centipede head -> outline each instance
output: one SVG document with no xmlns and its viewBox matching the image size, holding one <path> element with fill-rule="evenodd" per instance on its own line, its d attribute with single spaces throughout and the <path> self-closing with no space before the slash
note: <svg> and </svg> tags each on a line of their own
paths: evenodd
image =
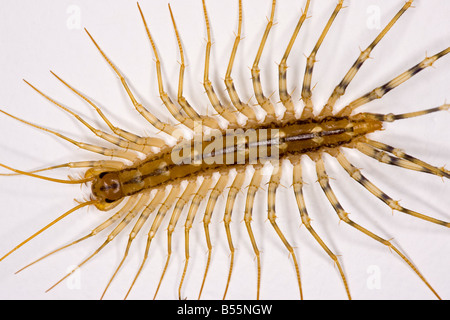
<svg viewBox="0 0 450 320">
<path fill-rule="evenodd" d="M 97 208 L 102 211 L 106 211 L 111 209 L 118 205 L 124 197 L 120 181 L 117 172 L 111 171 L 112 172 L 104 171 L 95 176 L 92 182 L 91 188 L 92 192 L 93 198 L 98 201 Z"/>
</svg>

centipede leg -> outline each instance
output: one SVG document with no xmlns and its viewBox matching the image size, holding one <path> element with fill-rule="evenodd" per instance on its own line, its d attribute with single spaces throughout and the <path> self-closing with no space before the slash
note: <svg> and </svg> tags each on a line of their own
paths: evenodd
<svg viewBox="0 0 450 320">
<path fill-rule="evenodd" d="M 123 257 L 110 279 L 107 285 L 104 290 L 100 299 L 104 299 L 103 298 L 110 285 L 120 269 L 127 257 L 132 243 L 135 238 L 141 229 L 143 225 L 150 215 L 160 204 L 164 198 L 165 194 L 165 189 L 159 189 L 149 204 L 146 205 L 135 224 L 131 232 L 130 232 L 126 248 Z"/>
<path fill-rule="evenodd" d="M 131 222 L 135 216 L 139 213 L 140 209 L 148 203 L 150 199 L 150 193 L 145 193 L 138 201 L 138 202 L 133 209 L 129 211 L 126 215 L 116 227 L 108 236 L 106 240 L 91 254 L 80 263 L 71 271 L 64 276 L 48 289 L 45 291 L 47 292 L 51 290 L 67 278 L 74 272 L 95 256 L 107 245 Z"/>
<path fill-rule="evenodd" d="M 234 81 L 231 75 L 233 65 L 238 46 L 240 42 L 241 38 L 242 26 L 242 0 L 239 0 L 239 20 L 238 29 L 233 46 L 224 81 L 229 96 L 231 101 L 234 106 L 241 114 L 245 115 L 250 123 L 256 123 L 257 121 L 256 115 L 254 110 L 247 104 L 241 101 L 234 85 Z"/>
<path fill-rule="evenodd" d="M 286 77 L 288 67 L 286 63 L 291 50 L 302 26 L 307 17 L 307 13 L 310 5 L 310 0 L 308 0 L 296 26 L 287 47 L 285 52 L 279 65 L 279 93 L 280 99 L 286 109 L 284 119 L 289 119 L 295 117 L 295 107 L 291 97 L 287 90 L 287 82 Z"/>
<path fill-rule="evenodd" d="M 169 3 L 168 7 L 175 32 L 176 36 L 181 60 L 180 65 L 178 88 L 177 100 L 179 104 L 184 111 L 193 121 L 197 121 L 210 128 L 215 129 L 220 129 L 220 126 L 218 122 L 215 118 L 204 115 L 199 115 L 189 103 L 186 99 L 183 94 L 184 72 L 186 67 L 185 62 L 183 49 L 178 29 L 176 25 L 174 16 L 171 8 Z"/>
<path fill-rule="evenodd" d="M 251 71 L 252 80 L 255 97 L 260 107 L 265 110 L 267 114 L 265 120 L 268 121 L 274 120 L 276 117 L 275 109 L 272 103 L 269 98 L 265 97 L 263 92 L 261 83 L 260 74 L 259 64 L 264 48 L 266 42 L 271 29 L 274 23 L 274 17 L 276 4 L 276 0 L 272 0 L 272 6 L 269 20 L 268 21 L 253 64 Z"/>
<path fill-rule="evenodd" d="M 203 222 L 204 227 L 205 235 L 208 251 L 207 261 L 202 282 L 201 287 L 199 291 L 198 299 L 200 299 L 204 286 L 207 274 L 209 269 L 211 258 L 212 248 L 209 229 L 209 225 L 211 221 L 211 219 L 217 200 L 219 196 L 225 188 L 228 182 L 229 178 L 227 174 L 221 175 L 219 179 L 216 183 L 210 194 L 205 211 Z"/>
<path fill-rule="evenodd" d="M 440 220 L 414 211 L 406 208 L 400 205 L 397 201 L 393 199 L 375 185 L 363 175 L 361 174 L 360 170 L 351 164 L 347 159 L 340 151 L 335 154 L 331 154 L 338 160 L 341 165 L 348 173 L 351 177 L 379 199 L 388 205 L 392 209 L 433 223 L 447 227 L 450 227 L 450 223 L 445 221 Z"/>
<path fill-rule="evenodd" d="M 450 53 L 450 46 L 432 56 L 424 58 L 423 60 L 414 66 L 383 85 L 376 88 L 364 95 L 358 98 L 351 102 L 341 110 L 337 114 L 337 116 L 347 116 L 351 114 L 355 109 L 372 101 L 378 99 L 380 99 L 386 94 L 411 78 L 425 69 L 432 66 L 439 59 Z"/>
<path fill-rule="evenodd" d="M 230 252 L 230 262 L 229 269 L 226 286 L 224 292 L 223 296 L 223 300 L 225 300 L 228 290 L 230 282 L 234 264 L 234 258 L 235 250 L 232 239 L 230 227 L 231 219 L 236 197 L 242 186 L 245 179 L 245 171 L 238 171 L 230 187 L 227 197 L 223 220 L 225 229 L 227 235 L 227 239 Z"/>
<path fill-rule="evenodd" d="M 302 91 L 301 95 L 305 106 L 304 107 L 301 118 L 304 119 L 313 117 L 313 107 L 311 85 L 312 75 L 315 62 L 317 61 L 316 58 L 317 53 L 329 30 L 337 15 L 343 6 L 343 0 L 339 0 L 339 1 L 328 21 L 322 33 L 313 49 L 307 59 L 307 63 L 304 75 Z"/>
<path fill-rule="evenodd" d="M 303 187 L 301 162 L 293 163 L 294 166 L 293 171 L 293 187 L 302 222 L 313 237 L 317 242 L 333 261 L 339 272 L 345 288 L 348 298 L 351 300 L 350 292 L 347 280 L 342 267 L 337 257 L 328 247 L 313 228 L 311 224 L 311 219 L 308 214 L 303 194 Z"/>
<path fill-rule="evenodd" d="M 292 257 L 294 263 L 297 279 L 299 289 L 300 297 L 303 301 L 303 295 L 300 274 L 299 268 L 296 256 L 293 248 L 286 239 L 284 235 L 276 222 L 276 214 L 275 210 L 276 196 L 276 191 L 280 183 L 282 171 L 281 166 L 274 166 L 273 172 L 270 179 L 268 187 L 268 218 L 277 234 L 285 246 L 289 253 Z"/>
<path fill-rule="evenodd" d="M 168 252 L 166 262 L 164 267 L 156 290 L 154 295 L 154 299 L 155 299 L 161 285 L 169 263 L 172 251 L 172 235 L 179 218 L 184 207 L 194 195 L 197 188 L 195 181 L 190 181 L 186 187 L 185 191 L 182 194 L 176 203 L 171 217 L 167 231 Z"/>
<path fill-rule="evenodd" d="M 432 292 L 438 299 L 442 299 L 424 277 L 409 259 L 395 246 L 389 241 L 377 235 L 348 218 L 348 214 L 343 208 L 337 199 L 333 191 L 330 186 L 329 179 L 325 170 L 323 159 L 319 156 L 315 159 L 316 165 L 316 169 L 319 183 L 325 194 L 330 203 L 336 212 L 340 220 L 359 231 L 384 245 L 395 252 L 403 261 L 407 263 L 410 268 L 422 281 Z"/>
<path fill-rule="evenodd" d="M 81 123 L 85 126 L 98 137 L 115 145 L 122 148 L 126 151 L 130 149 L 141 153 L 148 154 L 151 150 L 151 146 L 139 145 L 135 143 L 107 133 L 101 130 L 95 128 L 86 121 L 80 116 L 66 107 L 62 105 L 50 97 L 45 94 L 30 83 L 28 81 L 24 80 L 27 84 L 42 96 L 56 106 L 65 111 L 77 119 Z"/>
<path fill-rule="evenodd" d="M 138 112 L 153 126 L 157 129 L 162 131 L 171 136 L 176 129 L 176 128 L 170 124 L 162 122 L 145 108 L 142 104 L 137 101 L 128 85 L 126 80 L 118 69 L 106 55 L 97 43 L 89 32 L 85 29 L 86 32 L 102 56 L 114 71 L 119 78 L 133 105 Z"/>
<path fill-rule="evenodd" d="M 357 142 L 355 146 L 357 150 L 383 163 L 398 166 L 407 169 L 432 174 L 441 177 L 445 177 L 450 178 L 450 173 L 446 170 L 442 168 L 438 168 L 405 153 L 401 149 L 394 148 L 376 141 L 365 139 L 364 142 Z M 388 154 L 392 152 L 392 155 Z M 378 148 L 373 146 L 378 146 Z"/>
<path fill-rule="evenodd" d="M 152 146 L 160 148 L 165 146 L 165 141 L 162 139 L 154 137 L 142 137 L 117 127 L 112 124 L 110 120 L 106 117 L 99 107 L 90 99 L 70 85 L 64 80 L 59 76 L 52 71 L 49 72 L 54 76 L 62 83 L 74 93 L 88 103 L 99 115 L 106 124 L 111 130 L 113 132 L 120 137 L 134 143 L 139 145 L 143 145 Z"/>
<path fill-rule="evenodd" d="M 365 50 L 361 50 L 361 52 L 357 59 L 339 84 L 336 86 L 319 116 L 322 117 L 331 116 L 333 113 L 333 108 L 336 102 L 345 92 L 348 86 L 362 66 L 366 60 L 370 58 L 370 54 L 376 46 L 389 31 L 393 26 L 406 11 L 411 7 L 413 0 L 408 0 L 398 12 L 386 26 L 378 35 L 373 41 Z"/>
<path fill-rule="evenodd" d="M 211 177 L 205 177 L 203 181 L 198 190 L 191 201 L 191 205 L 189 209 L 185 224 L 185 263 L 183 271 L 178 290 L 178 296 L 181 301 L 181 290 L 183 285 L 187 270 L 188 264 L 190 258 L 189 251 L 189 233 L 199 206 L 201 202 L 207 194 L 212 183 Z"/>
<path fill-rule="evenodd" d="M 205 22 L 207 31 L 207 39 L 205 59 L 205 64 L 203 85 L 207 94 L 211 104 L 218 114 L 226 120 L 228 121 L 231 126 L 239 126 L 236 116 L 232 110 L 223 106 L 217 96 L 209 79 L 209 71 L 210 53 L 212 44 L 211 39 L 211 32 L 210 25 L 207 13 L 205 0 L 202 0 L 203 9 Z"/>
<path fill-rule="evenodd" d="M 35 260 L 18 270 L 16 273 L 18 273 L 22 271 L 53 254 L 87 239 L 98 234 L 100 232 L 108 227 L 121 218 L 124 214 L 129 212 L 136 203 L 139 196 L 132 196 L 126 201 L 125 205 L 112 216 L 92 230 L 90 233 L 71 242 L 54 250 Z"/>
<path fill-rule="evenodd" d="M 261 269 L 260 252 L 257 245 L 251 226 L 253 206 L 254 200 L 255 195 L 260 186 L 262 178 L 261 168 L 256 168 L 251 181 L 248 187 L 246 200 L 245 207 L 244 219 L 248 234 L 256 257 L 257 263 L 257 298 L 259 301 L 260 293 L 261 273 Z"/>
</svg>

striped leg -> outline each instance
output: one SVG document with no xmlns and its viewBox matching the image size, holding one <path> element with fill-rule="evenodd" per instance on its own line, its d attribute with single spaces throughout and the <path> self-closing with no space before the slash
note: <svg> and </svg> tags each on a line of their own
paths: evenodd
<svg viewBox="0 0 450 320">
<path fill-rule="evenodd" d="M 176 25 L 173 13 L 169 3 L 169 9 L 176 36 L 179 49 L 180 57 L 181 61 L 180 66 L 178 89 L 177 101 L 184 111 L 193 121 L 197 121 L 210 128 L 215 129 L 220 129 L 220 126 L 216 119 L 208 116 L 201 116 L 194 110 L 186 99 L 183 95 L 183 87 L 185 66 L 184 55 L 179 33 Z"/>
<path fill-rule="evenodd" d="M 257 191 L 260 186 L 262 178 L 261 168 L 256 168 L 249 186 L 248 188 L 245 206 L 244 220 L 256 258 L 257 262 L 257 298 L 259 301 L 260 293 L 261 269 L 260 252 L 257 245 L 251 226 L 253 206 L 254 204 L 254 198 Z"/>
<path fill-rule="evenodd" d="M 207 32 L 207 41 L 205 59 L 205 64 L 203 85 L 210 101 L 213 107 L 219 115 L 229 122 L 231 127 L 239 127 L 236 116 L 233 110 L 227 108 L 222 105 L 214 91 L 211 81 L 209 79 L 209 68 L 211 45 L 211 31 L 208 17 L 206 7 L 205 0 L 202 0 L 205 21 Z"/>
<path fill-rule="evenodd" d="M 43 97 L 50 102 L 55 105 L 59 108 L 68 113 L 77 119 L 81 123 L 85 126 L 93 133 L 100 138 L 126 150 L 132 149 L 131 150 L 146 154 L 150 152 L 152 147 L 144 145 L 139 145 L 133 142 L 128 141 L 114 135 L 109 134 L 101 130 L 95 128 L 87 122 L 80 116 L 66 107 L 62 105 L 50 97 L 45 94 L 30 83 L 25 80 L 23 81 L 27 84 Z"/>
<path fill-rule="evenodd" d="M 148 37 L 155 57 L 156 71 L 157 75 L 158 87 L 160 98 L 167 109 L 178 122 L 184 125 L 188 128 L 193 131 L 194 129 L 194 122 L 191 118 L 187 117 L 183 114 L 179 108 L 177 108 L 168 95 L 164 90 L 163 82 L 162 78 L 161 65 L 158 53 L 153 39 L 151 35 L 146 21 L 138 2 L 138 8 Z"/>
<path fill-rule="evenodd" d="M 208 272 L 211 259 L 212 247 L 211 243 L 209 230 L 209 226 L 211 219 L 216 203 L 217 199 L 222 193 L 228 183 L 229 178 L 227 174 L 223 174 L 216 183 L 210 194 L 205 211 L 203 220 L 205 235 L 208 251 L 207 261 L 203 278 L 201 287 L 199 292 L 198 299 L 200 299 L 204 286 L 206 278 Z"/>
<path fill-rule="evenodd" d="M 208 192 L 212 183 L 211 177 L 205 177 L 202 183 L 197 192 L 193 198 L 188 213 L 185 224 L 185 263 L 183 271 L 178 290 L 178 296 L 181 301 L 181 291 L 184 281 L 190 257 L 189 252 L 189 233 L 199 206 L 201 202 L 204 198 Z"/>
<path fill-rule="evenodd" d="M 357 142 L 356 147 L 359 151 L 383 163 L 398 166 L 403 168 L 432 174 L 437 176 L 450 178 L 450 172 L 442 168 L 438 168 L 409 155 L 405 153 L 401 150 L 378 142 L 367 139 L 363 142 Z M 391 156 L 388 152 L 393 154 Z"/>
<path fill-rule="evenodd" d="M 266 121 L 273 121 L 276 117 L 275 109 L 269 98 L 265 97 L 262 88 L 260 76 L 259 62 L 261 58 L 264 47 L 270 31 L 274 23 L 274 17 L 276 2 L 276 0 L 273 0 L 272 4 L 271 13 L 264 33 L 256 56 L 251 70 L 252 80 L 255 96 L 260 107 L 264 109 L 267 112 Z"/>
<path fill-rule="evenodd" d="M 437 224 L 442 225 L 446 227 L 450 227 L 450 223 L 437 219 L 428 216 L 408 209 L 400 205 L 399 205 L 398 201 L 394 200 L 371 182 L 363 175 L 361 174 L 360 170 L 351 164 L 347 159 L 340 151 L 335 154 L 333 154 L 337 159 L 341 165 L 348 173 L 351 177 L 379 199 L 388 205 L 392 210 L 396 210 L 415 217 Z"/>
<path fill-rule="evenodd" d="M 231 185 L 228 193 L 227 198 L 223 220 L 225 229 L 227 236 L 228 243 L 230 251 L 230 262 L 228 276 L 225 291 L 224 290 L 223 300 L 225 300 L 226 296 L 229 286 L 231 278 L 233 268 L 234 264 L 234 257 L 235 249 L 233 243 L 230 229 L 231 217 L 235 202 L 236 197 L 242 186 L 245 179 L 245 171 L 238 171 Z"/>
<path fill-rule="evenodd" d="M 441 51 L 430 57 L 427 57 L 419 63 L 383 85 L 374 89 L 366 94 L 355 100 L 350 103 L 337 113 L 338 116 L 347 116 L 351 114 L 355 109 L 372 101 L 381 98 L 390 91 L 397 87 L 417 74 L 423 70 L 431 66 L 439 59 L 450 53 L 450 47 L 449 47 Z"/>
<path fill-rule="evenodd" d="M 333 207 L 340 219 L 352 227 L 375 240 L 386 246 L 391 250 L 395 252 L 416 274 L 423 282 L 433 293 L 436 297 L 440 299 L 440 297 L 437 293 L 424 277 L 408 258 L 396 247 L 389 241 L 377 235 L 348 218 L 348 213 L 344 211 L 343 207 L 341 205 L 338 201 L 330 185 L 329 180 L 324 165 L 323 159 L 319 156 L 315 159 L 316 165 L 316 169 L 319 183 L 330 203 Z"/>
<path fill-rule="evenodd" d="M 132 242 L 135 238 L 141 229 L 144 223 L 146 222 L 150 215 L 163 200 L 165 195 L 165 189 L 159 189 L 155 195 L 152 200 L 144 209 L 138 219 L 129 235 L 127 245 L 123 257 L 112 276 L 109 281 L 102 294 L 101 298 L 102 300 L 110 285 L 120 269 L 128 255 Z"/>
<path fill-rule="evenodd" d="M 139 145 L 143 145 L 152 146 L 160 148 L 165 146 L 165 141 L 162 139 L 154 137 L 141 137 L 137 135 L 124 130 L 114 126 L 110 121 L 104 114 L 99 107 L 94 104 L 91 100 L 74 88 L 61 78 L 52 71 L 49 72 L 54 76 L 62 83 L 74 93 L 88 103 L 99 115 L 107 125 L 116 135 L 129 141 Z"/>
<path fill-rule="evenodd" d="M 6 115 L 23 123 L 54 135 L 73 144 L 78 147 L 85 150 L 103 155 L 109 157 L 115 157 L 133 161 L 136 159 L 136 153 L 131 151 L 116 149 L 110 149 L 102 147 L 76 141 L 61 134 L 55 131 L 33 124 L 27 121 L 23 120 L 8 113 L 0 109 L 0 112 Z"/>
<path fill-rule="evenodd" d="M 335 88 L 321 112 L 320 115 L 321 117 L 332 116 L 333 112 L 333 108 L 336 102 L 345 92 L 348 86 L 362 66 L 367 59 L 369 59 L 371 53 L 375 47 L 389 31 L 401 16 L 411 7 L 413 0 L 408 0 L 393 18 L 366 49 L 362 51 L 357 59 L 342 80 Z"/>
<path fill-rule="evenodd" d="M 157 129 L 162 131 L 169 135 L 173 135 L 171 134 L 177 129 L 170 124 L 162 122 L 155 116 L 146 109 L 142 104 L 137 101 L 127 83 L 124 77 L 118 69 L 111 61 L 106 55 L 94 39 L 89 32 L 85 29 L 86 32 L 102 56 L 114 71 L 119 78 L 131 101 L 136 110 L 153 126 Z"/>
<path fill-rule="evenodd" d="M 242 21 L 242 0 L 239 0 L 239 19 L 238 30 L 233 46 L 230 58 L 225 77 L 224 82 L 231 101 L 234 106 L 239 112 L 247 117 L 250 123 L 256 123 L 257 121 L 256 115 L 253 109 L 247 104 L 241 101 L 235 88 L 233 80 L 231 76 L 232 69 L 235 57 L 239 43 L 241 39 Z"/>
<path fill-rule="evenodd" d="M 45 291 L 47 292 L 51 290 L 60 283 L 70 276 L 74 271 L 78 269 L 87 262 L 95 256 L 108 244 L 128 225 L 147 203 L 149 203 L 150 197 L 150 193 L 146 193 L 140 198 L 138 202 L 133 209 L 129 211 L 126 215 L 116 227 L 108 236 L 106 240 L 90 255 L 86 258 L 74 269 L 59 280 L 52 286 Z"/>
<path fill-rule="evenodd" d="M 286 110 L 284 117 L 284 119 L 289 119 L 295 117 L 295 107 L 290 95 L 287 91 L 287 82 L 286 78 L 287 68 L 288 68 L 286 63 L 291 50 L 297 37 L 301 27 L 306 19 L 310 3 L 310 0 L 307 1 L 305 8 L 302 12 L 293 34 L 292 35 L 286 50 L 282 59 L 279 65 L 279 93 L 280 99 L 284 106 Z"/>
<path fill-rule="evenodd" d="M 391 113 L 387 114 L 365 113 L 361 113 L 362 117 L 369 117 L 376 120 L 386 122 L 393 122 L 399 120 L 411 118 L 421 116 L 432 113 L 440 111 L 448 111 L 450 107 L 450 104 L 444 104 L 440 106 L 433 108 L 418 111 L 401 114 L 395 114 Z"/>
<path fill-rule="evenodd" d="M 111 225 L 123 216 L 124 214 L 129 212 L 136 203 L 139 196 L 133 196 L 128 199 L 123 207 L 112 216 L 92 230 L 90 233 L 78 239 L 56 249 L 50 252 L 28 264 L 15 273 L 18 273 L 29 267 L 53 254 L 87 239 L 94 236 Z"/>
<path fill-rule="evenodd" d="M 186 188 L 176 203 L 169 223 L 167 231 L 168 249 L 168 254 L 164 268 L 162 273 L 156 290 L 154 295 L 154 299 L 155 299 L 160 287 L 166 271 L 169 263 L 172 251 L 171 249 L 172 237 L 174 230 L 182 211 L 184 207 L 190 200 L 194 195 L 197 188 L 196 181 L 190 181 L 186 187 Z M 130 292 L 131 288 L 127 294 Z"/>
<path fill-rule="evenodd" d="M 316 58 L 317 53 L 329 30 L 337 15 L 343 6 L 343 0 L 339 0 L 339 1 L 328 21 L 324 29 L 315 46 L 311 52 L 307 59 L 307 64 L 305 70 L 303 83 L 302 94 L 302 99 L 305 106 L 301 118 L 305 119 L 313 117 L 313 107 L 311 85 L 312 75 L 315 62 L 317 61 Z"/>
<path fill-rule="evenodd" d="M 333 261 L 335 265 L 338 269 L 344 285 L 348 298 L 351 299 L 351 297 L 346 277 L 341 266 L 337 257 L 328 247 L 316 232 L 311 225 L 311 220 L 308 214 L 304 200 L 303 191 L 302 170 L 300 161 L 297 163 L 293 163 L 294 167 L 293 172 L 293 187 L 302 222 L 310 233 L 322 248 L 328 255 Z"/>
<path fill-rule="evenodd" d="M 285 246 L 289 253 L 292 257 L 294 263 L 299 289 L 300 297 L 303 301 L 303 295 L 299 268 L 296 256 L 293 248 L 286 239 L 284 235 L 276 222 L 276 214 L 275 209 L 276 197 L 276 193 L 277 189 L 280 184 L 281 177 L 282 171 L 281 166 L 277 165 L 278 166 L 274 166 L 273 172 L 270 179 L 268 187 L 268 218 L 277 234 Z"/>
<path fill-rule="evenodd" d="M 178 196 L 180 192 L 179 186 L 174 186 L 171 190 L 169 194 L 166 199 L 162 202 L 161 206 L 154 220 L 153 221 L 152 225 L 148 234 L 147 243 L 144 255 L 144 257 L 138 270 L 129 289 L 125 298 L 128 296 L 136 281 L 139 276 L 148 257 L 148 254 L 151 242 L 157 231 L 166 213 L 175 201 Z"/>
</svg>

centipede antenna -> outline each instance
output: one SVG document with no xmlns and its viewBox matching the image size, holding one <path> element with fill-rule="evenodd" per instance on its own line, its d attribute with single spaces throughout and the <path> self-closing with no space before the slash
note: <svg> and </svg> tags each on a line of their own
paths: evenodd
<svg viewBox="0 0 450 320">
<path fill-rule="evenodd" d="M 21 175 L 24 175 L 32 177 L 57 183 L 66 184 L 83 184 L 91 181 L 95 178 L 94 177 L 90 177 L 82 179 L 74 180 L 67 180 L 59 179 L 43 176 L 28 172 L 19 170 L 8 166 L 4 164 L 0 163 L 0 167 L 2 167 L 9 170 Z"/>
<path fill-rule="evenodd" d="M 16 246 L 11 250 L 3 256 L 0 259 L 0 261 L 4 260 L 4 259 L 18 249 L 37 236 L 54 225 L 55 224 L 69 215 L 74 212 L 84 207 L 97 204 L 99 202 L 95 200 L 91 200 L 93 201 L 88 201 L 80 204 L 71 209 L 52 221 L 44 227 L 39 230 Z"/>
</svg>

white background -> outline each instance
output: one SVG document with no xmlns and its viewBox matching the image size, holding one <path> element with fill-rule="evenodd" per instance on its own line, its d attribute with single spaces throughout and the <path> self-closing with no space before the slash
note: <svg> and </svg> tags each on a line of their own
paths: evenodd
<svg viewBox="0 0 450 320">
<path fill-rule="evenodd" d="M 85 26 L 127 78 L 137 98 L 161 119 L 171 121 L 158 97 L 153 55 L 135 3 L 128 1 L 4 1 L 0 15 L 0 108 L 84 142 L 99 143 L 86 128 L 39 96 L 21 80 L 26 79 L 57 100 L 100 127 L 105 127 L 95 113 L 48 72 L 52 70 L 98 103 L 114 123 L 125 129 L 141 134 L 155 132 L 132 107 L 118 80 L 83 31 Z M 0 263 L 0 299 L 98 299 L 122 256 L 130 227 L 78 273 L 79 286 L 64 282 L 48 293 L 43 292 L 63 276 L 69 267 L 80 262 L 104 241 L 106 232 L 51 257 L 15 276 L 16 270 L 58 246 L 84 235 L 110 215 L 106 213 L 83 209 L 62 221 Z M 433 299 L 433 295 L 401 259 L 378 242 L 340 222 L 316 182 L 313 164 L 305 158 L 306 200 L 313 225 L 332 250 L 339 255 L 354 299 Z M 391 210 L 348 177 L 335 160 L 325 157 L 335 192 L 352 219 L 383 237 L 390 239 L 410 258 L 444 299 L 450 298 L 449 256 L 450 246 L 448 229 Z M 422 60 L 450 45 L 448 14 L 450 6 L 446 0 L 417 0 L 376 48 L 339 102 L 340 107 L 389 80 Z M 341 11 L 318 53 L 313 76 L 315 106 L 320 107 L 357 57 L 380 31 L 372 24 L 379 9 L 381 29 L 392 18 L 405 1 L 346 1 L 347 8 Z M 0 177 L 0 255 L 4 254 L 35 231 L 75 205 L 73 199 L 88 195 L 88 190 L 25 177 Z M 278 223 L 296 249 L 300 265 L 305 299 L 345 299 L 346 295 L 337 269 L 301 223 L 291 187 L 291 172 L 287 166 L 277 198 Z M 449 221 L 449 183 L 436 177 L 384 165 L 350 150 L 349 158 L 371 180 L 405 207 Z M 2 115 L 0 121 L 0 162 L 22 169 L 32 169 L 71 161 L 100 158 L 47 134 L 21 124 Z M 386 130 L 371 136 L 438 166 L 448 163 L 450 158 L 449 113 L 438 113 L 387 125 Z M 261 299 L 298 299 L 298 290 L 292 261 L 267 220 L 265 192 L 259 192 L 256 198 L 253 227 L 262 255 Z M 379 100 L 364 106 L 361 110 L 385 113 L 398 113 L 434 107 L 449 99 L 450 61 L 449 55 Z M 171 4 L 182 38 L 188 64 L 185 79 L 185 96 L 198 111 L 212 112 L 202 86 L 206 34 L 200 1 L 171 0 Z M 237 1 L 208 0 L 207 5 L 212 27 L 213 41 L 210 77 L 220 97 L 227 101 L 223 81 L 237 26 Z M 244 102 L 252 97 L 250 69 L 271 8 L 271 0 L 244 0 L 244 38 L 239 48 L 233 73 L 238 92 Z M 276 24 L 269 37 L 260 65 L 265 93 L 277 102 L 277 67 L 305 2 L 280 0 L 276 10 Z M 141 5 L 160 53 L 166 90 L 175 98 L 178 84 L 179 56 L 166 1 L 143 1 Z M 228 298 L 253 299 L 256 295 L 256 262 L 243 221 L 244 189 L 238 198 L 232 224 L 233 240 L 238 249 Z M 299 96 L 305 61 L 337 1 L 312 1 L 309 18 L 305 23 L 288 61 L 288 86 L 300 108 Z M 212 262 L 202 298 L 221 299 L 228 272 L 229 254 L 222 219 L 225 197 L 218 202 L 211 226 L 214 248 Z M 200 208 L 191 233 L 191 258 L 183 293 L 187 298 L 196 299 L 207 257 L 202 222 L 204 203 Z M 151 257 L 130 298 L 152 299 L 166 256 L 166 219 L 152 244 Z M 184 263 L 184 220 L 182 215 L 174 235 L 172 259 L 158 298 L 175 299 Z M 107 298 L 122 299 L 137 269 L 145 247 L 145 232 L 136 240 L 127 262 L 107 293 Z M 373 269 L 378 272 L 379 288 L 368 286 Z M 55 176 L 64 177 L 69 173 L 61 169 Z"/>
</svg>

